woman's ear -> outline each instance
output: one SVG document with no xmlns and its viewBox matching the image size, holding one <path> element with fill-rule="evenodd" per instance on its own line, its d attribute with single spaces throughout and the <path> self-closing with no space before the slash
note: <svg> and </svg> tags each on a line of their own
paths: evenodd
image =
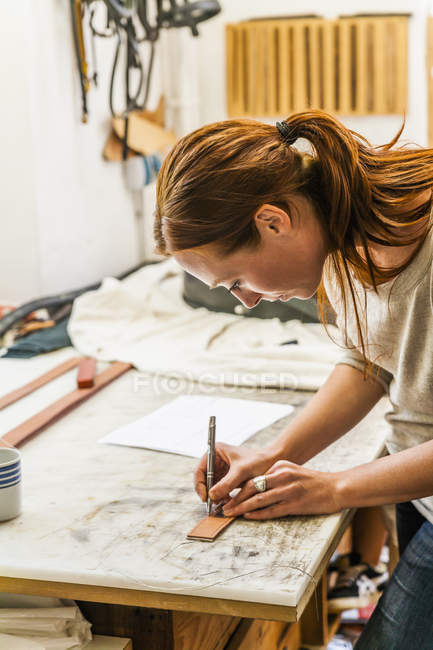
<svg viewBox="0 0 433 650">
<path fill-rule="evenodd" d="M 286 234 L 291 228 L 291 220 L 289 215 L 285 211 L 278 207 L 271 204 L 263 204 L 256 212 L 254 216 L 255 224 L 262 236 L 265 234 Z"/>
</svg>

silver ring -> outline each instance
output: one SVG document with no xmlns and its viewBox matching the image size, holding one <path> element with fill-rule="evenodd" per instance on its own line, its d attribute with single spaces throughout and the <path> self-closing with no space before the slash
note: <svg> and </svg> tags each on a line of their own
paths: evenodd
<svg viewBox="0 0 433 650">
<path fill-rule="evenodd" d="M 253 483 L 256 488 L 258 492 L 263 492 L 267 490 L 267 478 L 265 475 L 262 475 L 255 477 L 252 479 Z"/>
</svg>

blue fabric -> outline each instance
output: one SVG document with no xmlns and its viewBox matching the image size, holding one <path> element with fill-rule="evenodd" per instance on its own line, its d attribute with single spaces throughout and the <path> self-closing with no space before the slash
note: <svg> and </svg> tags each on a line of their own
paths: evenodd
<svg viewBox="0 0 433 650">
<path fill-rule="evenodd" d="M 398 564 L 363 633 L 355 646 L 355 650 L 433 650 L 433 525 L 426 520 L 408 544 Z"/>
<path fill-rule="evenodd" d="M 45 329 L 40 330 L 26 336 L 19 340 L 9 348 L 3 358 L 30 358 L 39 354 L 62 348 L 71 345 L 71 341 L 67 332 L 68 317 L 63 320 L 58 322 L 55 326 Z"/>
<path fill-rule="evenodd" d="M 144 166 L 144 185 L 147 185 L 153 181 L 157 176 L 162 165 L 162 157 L 157 154 L 151 154 L 153 155 L 143 156 L 142 158 Z"/>
<path fill-rule="evenodd" d="M 18 484 L 19 482 L 20 484 L 21 479 L 19 479 L 14 482 L 10 483 L 6 485 L 0 485 L 0 490 L 6 489 Z"/>
</svg>

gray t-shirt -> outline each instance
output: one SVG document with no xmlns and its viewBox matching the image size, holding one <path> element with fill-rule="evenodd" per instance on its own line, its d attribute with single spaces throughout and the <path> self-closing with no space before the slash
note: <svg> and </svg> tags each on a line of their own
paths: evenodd
<svg viewBox="0 0 433 650">
<path fill-rule="evenodd" d="M 388 453 L 395 453 L 433 439 L 433 232 L 430 232 L 416 256 L 407 268 L 395 278 L 379 286 L 377 295 L 373 290 L 364 290 L 360 282 L 353 278 L 356 294 L 359 298 L 358 307 L 361 324 L 367 323 L 367 327 L 363 326 L 364 342 L 367 337 L 366 356 L 378 366 L 379 372 L 377 379 L 385 388 L 389 397 L 390 405 L 385 417 L 390 426 L 387 438 Z M 360 349 L 354 312 L 349 293 L 347 327 L 344 326 L 340 292 L 330 273 L 325 271 L 325 287 L 329 299 L 336 313 L 342 344 L 348 348 L 337 363 L 348 364 L 362 371 L 364 364 Z M 413 501 L 414 506 L 433 524 L 433 495 Z M 354 343 L 356 348 L 349 349 Z"/>
</svg>

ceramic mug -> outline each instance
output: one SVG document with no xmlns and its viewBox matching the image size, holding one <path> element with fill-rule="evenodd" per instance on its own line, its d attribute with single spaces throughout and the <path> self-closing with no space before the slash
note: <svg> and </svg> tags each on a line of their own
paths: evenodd
<svg viewBox="0 0 433 650">
<path fill-rule="evenodd" d="M 22 500 L 21 491 L 21 454 L 17 449 L 11 448 L 0 448 L 0 521 L 5 521 L 18 516 L 21 512 L 21 504 Z"/>
</svg>

